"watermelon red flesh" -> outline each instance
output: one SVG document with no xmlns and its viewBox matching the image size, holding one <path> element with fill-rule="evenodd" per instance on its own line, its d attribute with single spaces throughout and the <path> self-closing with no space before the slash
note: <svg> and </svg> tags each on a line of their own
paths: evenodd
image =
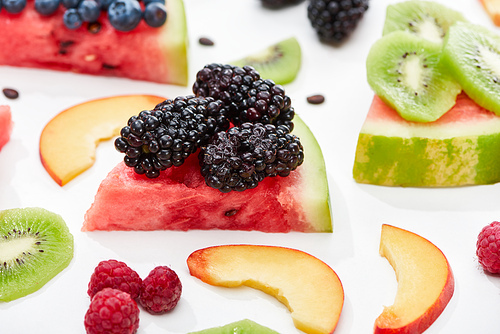
<svg viewBox="0 0 500 334">
<path fill-rule="evenodd" d="M 91 207 L 86 214 L 82 231 L 103 230 L 179 230 L 202 229 L 255 230 L 267 232 L 287 232 L 291 231 L 312 232 L 328 232 L 332 231 L 327 179 L 323 157 L 315 139 L 306 133 L 301 138 L 305 153 L 305 162 L 287 177 L 268 177 L 254 189 L 239 192 L 223 193 L 207 186 L 201 174 L 197 154 L 191 155 L 182 166 L 168 169 L 155 179 L 149 179 L 136 173 L 122 163 L 118 164 L 101 183 Z M 294 132 L 307 129 L 300 119 L 296 119 Z"/>
<path fill-rule="evenodd" d="M 409 122 L 403 119 L 380 99 L 375 96 L 359 136 L 353 172 L 356 182 L 392 186 L 429 186 L 436 187 L 495 183 L 500 181 L 500 117 L 478 105 L 466 95 L 462 93 L 457 98 L 455 106 L 435 122 L 427 123 Z"/>
<path fill-rule="evenodd" d="M 5 105 L 0 105 L 0 151 L 6 143 L 10 140 L 11 130 L 12 132 L 13 123 L 11 118 L 11 114 L 10 107 Z"/>
<path fill-rule="evenodd" d="M 96 33 L 89 32 L 87 22 L 75 30 L 70 30 L 64 26 L 63 17 L 64 10 L 62 4 L 56 14 L 49 16 L 43 16 L 34 11 L 34 0 L 28 0 L 27 7 L 19 14 L 10 14 L 3 10 L 0 16 L 0 38 L 0 65 L 5 65 L 67 71 L 97 75 L 115 76 L 148 81 L 187 85 L 187 35 L 184 9 L 182 0 L 170 0 L 166 2 L 168 14 L 167 22 L 160 28 L 148 27 L 143 20 L 137 28 L 129 32 L 120 32 L 112 27 L 103 11 L 98 21 L 101 25 L 100 31 Z"/>
</svg>

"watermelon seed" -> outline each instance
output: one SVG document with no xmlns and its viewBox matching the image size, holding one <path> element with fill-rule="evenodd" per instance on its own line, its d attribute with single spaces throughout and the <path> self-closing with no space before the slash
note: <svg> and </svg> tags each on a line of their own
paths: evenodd
<svg viewBox="0 0 500 334">
<path fill-rule="evenodd" d="M 237 209 L 233 209 L 226 211 L 225 214 L 226 217 L 230 217 L 235 215 L 238 211 Z"/>
<path fill-rule="evenodd" d="M 4 88 L 3 90 L 3 94 L 9 99 L 17 99 L 19 96 L 19 94 L 17 90 L 10 88 Z"/>
</svg>

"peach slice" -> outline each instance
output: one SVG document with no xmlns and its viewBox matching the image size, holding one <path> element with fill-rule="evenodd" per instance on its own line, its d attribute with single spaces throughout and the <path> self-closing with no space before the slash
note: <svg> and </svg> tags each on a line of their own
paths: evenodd
<svg viewBox="0 0 500 334">
<path fill-rule="evenodd" d="M 150 95 L 124 95 L 104 98 L 88 101 L 71 107 L 58 114 L 46 125 L 41 134 L 39 145 L 39 151 L 42 164 L 52 178 L 61 186 L 65 184 L 92 166 L 95 160 L 95 154 L 96 148 L 100 141 L 107 140 L 118 135 L 121 128 L 127 124 L 127 119 L 145 109 L 150 109 L 166 98 Z"/>
<path fill-rule="evenodd" d="M 275 297 L 290 310 L 295 327 L 307 333 L 314 334 L 333 333 L 338 322 L 343 307 L 344 297 L 343 287 L 337 275 L 327 264 L 315 257 L 302 251 L 294 249 L 274 246 L 246 245 L 224 245 L 205 248 L 194 252 L 187 258 L 187 264 L 192 275 L 211 285 L 228 287 L 247 286 L 258 289 Z"/>
<path fill-rule="evenodd" d="M 374 333 L 394 333 L 416 334 L 424 332 L 441 314 L 452 297 L 454 290 L 454 277 L 450 266 L 444 254 L 432 243 L 426 239 L 412 232 L 388 225 L 383 225 L 380 244 L 380 254 L 386 258 L 395 270 L 398 283 L 398 288 L 393 306 L 385 307 L 380 316 L 375 320 Z"/>
<path fill-rule="evenodd" d="M 493 22 L 496 26 L 500 26 L 500 0 L 480 0 L 480 1 L 484 8 L 486 12 L 490 17 Z"/>
</svg>

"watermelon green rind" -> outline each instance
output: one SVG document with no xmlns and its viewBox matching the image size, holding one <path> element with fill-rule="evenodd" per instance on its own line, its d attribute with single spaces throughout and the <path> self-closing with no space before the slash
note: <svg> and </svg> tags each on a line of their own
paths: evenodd
<svg viewBox="0 0 500 334">
<path fill-rule="evenodd" d="M 455 115 L 452 108 L 450 118 L 434 124 L 423 124 L 408 122 L 394 118 L 374 117 L 367 117 L 359 136 L 353 169 L 353 177 L 358 183 L 362 183 L 391 186 L 426 187 L 442 187 L 498 183 L 500 179 L 500 118 L 476 105 L 477 112 L 471 116 L 466 110 L 464 115 Z M 468 107 L 473 102 L 462 93 L 457 100 L 457 105 Z M 382 101 L 375 96 L 373 105 L 377 108 L 391 109 L 387 106 L 381 107 Z M 460 130 L 465 128 L 465 124 L 471 127 L 460 135 Z"/>
<path fill-rule="evenodd" d="M 500 85 L 492 80 L 487 80 L 483 72 L 489 70 L 493 74 L 500 75 L 500 70 L 498 67 L 498 55 L 500 52 L 500 36 L 496 34 L 484 27 L 465 22 L 458 22 L 451 27 L 445 38 L 442 54 L 442 63 L 460 84 L 465 92 L 479 105 L 499 115 L 500 115 Z M 489 63 L 479 66 L 487 68 L 478 68 L 477 57 L 476 52 L 492 54 L 488 57 Z M 478 48 L 478 41 L 485 47 Z M 473 46 L 477 50 L 470 50 Z"/>
<path fill-rule="evenodd" d="M 114 168 L 102 182 L 96 194 L 94 202 L 85 215 L 82 231 L 105 230 L 175 230 L 208 229 L 250 230 L 279 233 L 294 231 L 307 232 L 332 232 L 332 225 L 326 171 L 322 154 L 313 135 L 297 115 L 294 120 L 296 134 L 300 136 L 304 147 L 305 162 L 287 177 L 268 177 L 255 188 L 241 192 L 223 193 L 207 186 L 201 174 L 197 154 L 191 155 L 182 166 L 167 169 L 157 179 L 149 179 L 120 163 Z"/>
<path fill-rule="evenodd" d="M 210 328 L 204 330 L 193 332 L 187 334 L 278 334 L 278 332 L 261 325 L 251 320 L 247 319 L 244 319 L 239 321 L 233 322 L 223 326 Z"/>
</svg>

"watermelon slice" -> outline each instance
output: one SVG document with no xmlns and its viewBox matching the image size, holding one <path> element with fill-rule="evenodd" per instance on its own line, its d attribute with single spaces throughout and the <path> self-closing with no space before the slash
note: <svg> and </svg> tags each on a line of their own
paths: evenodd
<svg viewBox="0 0 500 334">
<path fill-rule="evenodd" d="M 11 114 L 10 107 L 5 105 L 0 105 L 0 151 L 6 143 L 10 140 L 10 136 L 12 131 L 13 123 L 11 118 Z"/>
<path fill-rule="evenodd" d="M 301 140 L 304 147 L 305 162 L 287 177 L 270 177 L 261 182 L 256 188 L 240 192 L 223 193 L 207 186 L 201 174 L 197 154 L 191 155 L 182 166 L 169 168 L 154 180 L 137 174 L 130 168 L 121 163 L 116 166 L 101 183 L 92 205 L 85 215 L 82 231 L 105 230 L 179 230 L 202 229 L 255 230 L 266 232 L 287 232 L 291 231 L 310 232 L 332 232 L 328 186 L 325 165 L 321 150 L 315 138 L 306 125 L 296 115 L 294 132 Z"/>
<path fill-rule="evenodd" d="M 64 26 L 63 17 L 64 8 L 61 4 L 58 12 L 50 16 L 42 16 L 34 10 L 34 1 L 29 1 L 21 14 L 11 14 L 3 10 L 0 16 L 0 38 L 0 65 L 4 65 L 58 70 L 97 75 L 115 76 L 148 81 L 186 85 L 188 72 L 187 65 L 187 31 L 183 0 L 168 0 L 166 3 L 168 15 L 167 22 L 159 28 L 151 28 L 142 20 L 137 28 L 129 32 L 120 32 L 112 27 L 103 11 L 98 21 L 100 25 L 98 32 L 91 32 L 87 23 L 75 30 L 70 30 Z"/>
<path fill-rule="evenodd" d="M 375 96 L 359 135 L 353 170 L 353 175 L 356 182 L 390 186 L 441 187 L 495 183 L 500 181 L 500 117 L 478 105 L 462 92 L 457 98 L 455 106 L 435 122 L 427 123 L 410 122 L 403 119 L 379 98 Z"/>
</svg>

